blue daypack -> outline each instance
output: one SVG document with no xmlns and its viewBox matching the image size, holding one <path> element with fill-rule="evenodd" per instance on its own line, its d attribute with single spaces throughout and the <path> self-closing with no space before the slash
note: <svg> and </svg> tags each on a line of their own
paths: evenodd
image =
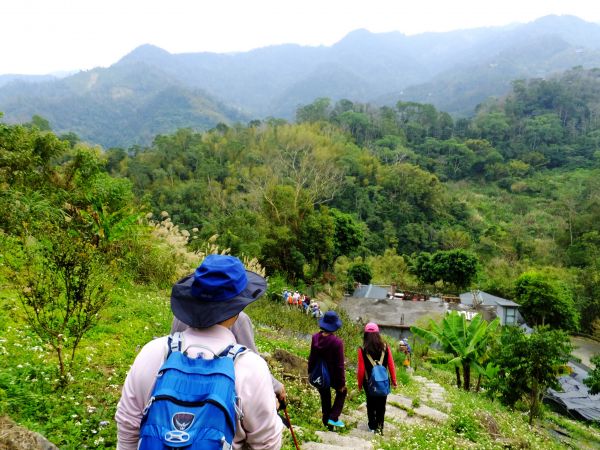
<svg viewBox="0 0 600 450">
<path fill-rule="evenodd" d="M 367 394 L 371 396 L 375 396 L 379 397 L 386 396 L 390 393 L 390 382 L 387 367 L 382 365 L 384 360 L 387 347 L 383 351 L 381 357 L 378 361 L 374 361 L 368 353 L 363 348 L 363 354 L 367 354 L 366 355 L 373 367 L 371 372 L 371 376 L 367 378 L 366 389 Z"/>
<path fill-rule="evenodd" d="M 235 435 L 238 409 L 235 388 L 234 360 L 247 349 L 239 345 L 230 345 L 212 359 L 205 359 L 201 353 L 197 358 L 189 358 L 186 351 L 182 351 L 183 341 L 180 333 L 169 336 L 169 347 L 167 357 L 157 375 L 156 382 L 141 422 L 138 450 L 194 449 L 219 450 L 230 449 Z"/>
<path fill-rule="evenodd" d="M 330 378 L 329 373 L 326 362 L 322 358 L 318 358 L 318 359 L 313 369 L 309 374 L 309 383 L 318 389 L 326 389 L 330 387 Z"/>
</svg>

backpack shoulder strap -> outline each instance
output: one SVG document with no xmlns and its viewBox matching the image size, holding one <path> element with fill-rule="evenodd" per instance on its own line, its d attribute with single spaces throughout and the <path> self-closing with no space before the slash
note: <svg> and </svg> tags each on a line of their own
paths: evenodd
<svg viewBox="0 0 600 450">
<path fill-rule="evenodd" d="M 377 362 L 373 360 L 373 358 L 366 352 L 364 352 L 364 353 L 369 361 L 374 368 L 377 364 Z"/>
<path fill-rule="evenodd" d="M 176 332 L 168 336 L 166 360 L 173 352 L 181 352 L 187 355 L 189 349 L 196 348 L 207 350 L 216 357 L 225 357 L 223 356 L 231 357 L 234 361 L 237 356 L 247 351 L 247 348 L 239 344 L 230 345 L 220 352 L 215 352 L 208 347 L 198 344 L 193 344 L 187 347 L 184 344 L 184 337 L 182 332 Z"/>
<path fill-rule="evenodd" d="M 379 365 L 383 365 L 383 361 L 384 361 L 387 350 L 387 345 L 385 345 L 380 358 L 378 362 Z"/>
<path fill-rule="evenodd" d="M 216 356 L 219 357 L 224 357 L 231 358 L 235 369 L 235 363 L 238 356 L 245 354 L 248 350 L 246 347 L 239 344 L 233 344 L 228 346 Z M 236 400 L 234 404 L 234 407 L 237 418 L 243 423 L 244 415 L 241 402 L 241 398 L 236 395 Z"/>
<path fill-rule="evenodd" d="M 387 344 L 383 349 L 380 359 L 376 361 L 363 349 L 363 355 L 364 353 L 367 357 L 372 366 L 374 367 L 377 365 L 383 365 L 383 361 L 384 361 L 387 348 Z"/>
<path fill-rule="evenodd" d="M 176 332 L 168 336 L 167 353 L 166 358 L 168 358 L 172 353 L 177 351 L 180 352 L 182 351 L 184 338 L 182 332 Z"/>
<path fill-rule="evenodd" d="M 240 344 L 232 344 L 227 347 L 221 352 L 217 355 L 220 357 L 225 357 L 232 358 L 235 364 L 235 362 L 236 358 L 240 355 L 247 351 L 246 347 Z"/>
</svg>

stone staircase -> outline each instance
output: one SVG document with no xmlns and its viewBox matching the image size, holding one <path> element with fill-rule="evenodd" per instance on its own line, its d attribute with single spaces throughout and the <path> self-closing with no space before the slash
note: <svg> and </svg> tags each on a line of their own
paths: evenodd
<svg viewBox="0 0 600 450">
<path fill-rule="evenodd" d="M 413 399 L 399 394 L 390 394 L 387 399 L 386 414 L 386 421 L 383 437 L 368 432 L 366 404 L 362 404 L 355 410 L 341 416 L 350 432 L 342 434 L 329 431 L 316 431 L 320 442 L 306 442 L 301 445 L 301 450 L 346 450 L 350 449 L 363 450 L 374 450 L 378 447 L 378 443 L 398 433 L 398 424 L 416 424 L 426 422 L 444 423 L 449 416 L 444 412 L 430 406 L 421 405 L 426 402 L 438 406 L 442 409 L 449 411 L 452 405 L 445 400 L 445 388 L 421 376 L 413 376 L 412 380 L 420 384 L 419 406 L 413 408 Z"/>
<path fill-rule="evenodd" d="M 311 442 L 305 443 L 301 446 L 302 450 L 336 450 L 345 449 L 368 450 L 373 450 L 374 448 L 373 443 L 366 437 L 357 436 L 352 434 L 354 430 L 353 430 L 347 435 L 340 434 L 333 432 L 316 431 L 316 434 L 322 442 Z"/>
</svg>

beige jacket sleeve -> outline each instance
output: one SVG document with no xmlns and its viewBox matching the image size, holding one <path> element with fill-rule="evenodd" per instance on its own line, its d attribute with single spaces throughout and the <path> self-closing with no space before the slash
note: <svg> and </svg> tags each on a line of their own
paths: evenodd
<svg viewBox="0 0 600 450">
<path fill-rule="evenodd" d="M 155 383 L 155 378 L 166 354 L 167 338 L 163 337 L 152 341 L 145 345 L 139 353 L 130 369 L 123 386 L 121 398 L 118 404 L 115 419 L 117 426 L 117 435 L 118 439 L 117 450 L 136 450 L 138 445 L 140 426 L 143 411 L 150 396 Z"/>
<path fill-rule="evenodd" d="M 276 411 L 276 399 L 271 382 L 271 375 L 265 361 L 259 356 L 251 352 L 241 355 L 236 363 L 236 392 L 241 401 L 243 417 L 239 423 L 233 445 L 234 449 L 249 448 L 259 450 L 276 450 L 281 448 L 283 424 Z"/>
</svg>

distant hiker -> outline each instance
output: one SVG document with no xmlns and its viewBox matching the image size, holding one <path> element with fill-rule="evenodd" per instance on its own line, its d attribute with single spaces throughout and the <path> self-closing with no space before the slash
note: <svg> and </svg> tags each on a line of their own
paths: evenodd
<svg viewBox="0 0 600 450">
<path fill-rule="evenodd" d="M 146 344 L 136 358 L 126 378 L 115 417 L 117 425 L 117 450 L 139 450 L 182 447 L 187 449 L 208 448 L 215 444 L 219 448 L 280 449 L 283 424 L 277 414 L 270 373 L 266 362 L 256 354 L 238 347 L 231 329 L 243 309 L 265 293 L 267 285 L 265 279 L 256 273 L 246 270 L 239 259 L 226 255 L 208 255 L 194 273 L 180 280 L 172 287 L 171 308 L 175 316 L 189 327 L 181 333 L 156 339 Z M 165 380 L 177 377 L 186 383 L 168 385 L 169 395 L 160 395 L 155 391 L 164 388 Z M 192 375 L 204 377 L 202 382 L 190 382 Z M 225 432 L 217 431 L 217 423 L 224 425 Z M 205 420 L 206 411 L 210 411 L 210 419 Z M 199 369 L 211 367 L 209 373 Z M 215 395 L 214 389 L 219 389 L 219 395 Z M 207 442 L 208 436 L 212 436 L 212 442 Z M 160 370 L 162 377 L 156 377 Z"/>
<path fill-rule="evenodd" d="M 400 342 L 400 345 L 404 346 L 408 352 L 408 353 L 412 353 L 412 350 L 409 343 L 407 338 L 402 338 Z"/>
<path fill-rule="evenodd" d="M 404 354 L 404 358 L 403 365 L 405 367 L 410 367 L 411 357 L 412 350 L 406 338 L 402 338 L 400 342 L 399 347 L 400 352 Z"/>
<path fill-rule="evenodd" d="M 318 319 L 322 317 L 323 315 L 318 303 L 315 302 L 311 304 L 311 307 L 310 312 L 311 316 Z"/>
<path fill-rule="evenodd" d="M 311 302 L 311 301 L 310 297 L 306 296 L 304 296 L 303 303 L 302 302 L 303 311 L 308 314 Z"/>
<path fill-rule="evenodd" d="M 256 346 L 254 338 L 254 329 L 250 318 L 243 310 L 238 314 L 238 318 L 231 329 L 237 343 L 258 354 L 260 354 Z M 272 382 L 273 390 L 277 398 L 282 404 L 286 402 L 286 392 L 283 384 L 272 376 Z M 174 316 L 170 334 L 172 335 L 177 332 L 181 332 L 190 327 Z"/>
<path fill-rule="evenodd" d="M 334 334 L 343 324 L 335 311 L 327 311 L 319 321 L 321 331 L 313 335 L 308 362 L 308 369 L 309 375 L 322 360 L 326 364 L 329 380 L 329 386 L 319 389 L 322 413 L 322 421 L 325 426 L 331 429 L 335 427 L 344 427 L 345 425 L 339 418 L 343 408 L 347 392 L 345 377 L 344 347 L 341 339 Z M 335 399 L 332 406 L 331 399 L 331 388 L 335 389 Z"/>
<path fill-rule="evenodd" d="M 358 348 L 358 369 L 357 373 L 358 389 L 365 388 L 369 431 L 383 434 L 384 419 L 386 407 L 387 396 L 390 391 L 388 372 L 391 377 L 391 384 L 395 387 L 397 386 L 394 362 L 390 347 L 384 343 L 380 335 L 378 325 L 371 322 L 366 324 L 363 337 L 363 347 Z"/>
</svg>

